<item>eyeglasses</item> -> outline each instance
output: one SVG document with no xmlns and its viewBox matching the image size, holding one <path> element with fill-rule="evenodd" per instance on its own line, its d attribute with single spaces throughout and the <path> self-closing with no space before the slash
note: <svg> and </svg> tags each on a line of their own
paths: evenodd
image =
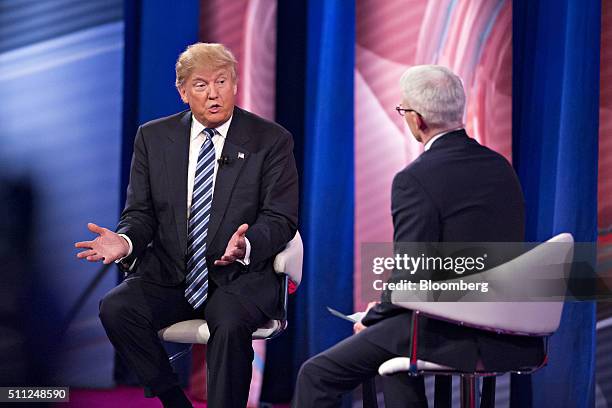
<svg viewBox="0 0 612 408">
<path fill-rule="evenodd" d="M 418 112 L 416 110 L 410 109 L 405 109 L 398 105 L 398 106 L 395 107 L 395 109 L 401 117 L 402 116 L 406 116 L 404 115 L 408 112 L 413 112 L 422 117 L 422 115 Z"/>
</svg>

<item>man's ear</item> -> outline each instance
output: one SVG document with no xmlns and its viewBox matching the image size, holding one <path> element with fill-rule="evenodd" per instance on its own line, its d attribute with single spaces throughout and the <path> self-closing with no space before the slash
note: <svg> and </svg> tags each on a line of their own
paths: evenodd
<svg viewBox="0 0 612 408">
<path fill-rule="evenodd" d="M 424 120 L 423 119 L 420 115 L 414 115 L 416 116 L 417 124 L 418 129 L 422 131 L 426 131 L 428 127 Z"/>
<path fill-rule="evenodd" d="M 186 104 L 190 103 L 189 102 L 188 100 L 186 91 L 183 85 L 180 85 L 177 89 L 181 98 L 182 101 Z"/>
<path fill-rule="evenodd" d="M 233 85 L 233 94 L 235 95 L 237 94 L 238 86 L 239 79 L 237 75 L 234 77 L 235 76 L 231 76 L 231 81 Z"/>
</svg>

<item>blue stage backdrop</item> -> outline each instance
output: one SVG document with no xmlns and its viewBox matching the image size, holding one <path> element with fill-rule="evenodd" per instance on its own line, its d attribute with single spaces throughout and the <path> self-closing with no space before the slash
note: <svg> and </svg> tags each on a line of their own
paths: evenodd
<svg viewBox="0 0 612 408">
<path fill-rule="evenodd" d="M 527 213 L 527 240 L 542 241 L 562 232 L 571 232 L 577 242 L 592 242 L 596 240 L 597 228 L 597 185 L 601 4 L 599 0 L 590 1 L 570 0 L 563 2 L 544 0 L 537 2 L 526 0 L 514 0 L 513 52 L 513 157 L 525 194 Z M 594 349 L 595 303 L 566 303 L 559 331 L 551 338 L 549 365 L 533 376 L 531 398 L 524 383 L 520 390 L 514 389 L 512 407 L 549 407 L 586 408 L 594 405 Z"/>
<path fill-rule="evenodd" d="M 281 1 L 277 3 L 276 108 L 276 121 L 292 132 L 294 140 L 294 152 L 299 175 L 303 175 L 304 161 L 303 147 L 305 139 L 305 130 L 304 113 L 305 109 L 306 73 L 307 0 L 294 0 L 290 2 Z M 306 352 L 300 352 L 301 358 L 294 357 L 298 339 L 305 334 L 298 321 L 304 318 L 304 311 L 298 308 L 297 303 L 305 304 L 306 298 L 296 302 L 296 297 L 302 297 L 302 287 L 295 294 L 290 296 L 288 307 L 288 329 L 280 336 L 273 341 L 267 342 L 266 359 L 261 397 L 261 401 L 276 403 L 289 401 L 292 397 L 297 371 Z M 300 198 L 304 197 L 303 178 L 300 178 Z M 304 348 L 308 341 L 301 340 L 299 348 Z"/>
<path fill-rule="evenodd" d="M 289 3 L 279 2 L 277 33 L 277 120 L 293 132 L 295 143 L 295 154 L 300 175 L 300 229 L 305 243 L 305 259 L 302 284 L 290 300 L 289 329 L 278 339 L 271 342 L 268 351 L 262 400 L 274 402 L 288 401 L 291 397 L 297 374 L 302 363 L 308 358 L 328 348 L 351 334 L 351 325 L 329 315 L 325 307 L 329 305 L 344 311 L 353 311 L 353 259 L 354 169 L 353 91 L 354 87 L 355 5 L 353 1 L 312 1 L 300 0 Z"/>
<path fill-rule="evenodd" d="M 76 260 L 74 242 L 91 238 L 86 226 L 87 222 L 95 222 L 105 226 L 114 226 L 118 217 L 117 195 L 120 183 L 121 102 L 123 39 L 122 0 L 97 1 L 59 0 L 52 2 L 37 2 L 17 0 L 0 5 L 0 152 L 2 165 L 6 165 L 6 156 L 13 160 L 30 177 L 35 193 L 33 224 L 34 247 L 28 258 L 34 268 L 27 273 L 35 276 L 42 293 L 29 299 L 28 313 L 37 313 L 36 319 L 43 324 L 35 328 L 37 337 L 49 342 L 74 304 L 102 265 Z M 98 301 L 116 282 L 115 274 L 106 274 L 69 329 L 62 345 L 61 356 L 51 370 L 53 375 L 49 382 L 72 386 L 105 387 L 112 385 L 113 350 L 98 319 Z M 56 350 L 44 356 L 47 361 L 58 357 Z M 24 283 L 33 277 L 23 276 Z"/>
<path fill-rule="evenodd" d="M 353 130 L 354 10 L 354 1 L 341 2 L 318 0 L 308 2 L 305 131 L 303 145 L 304 158 L 301 185 L 302 194 L 300 224 L 305 243 L 304 277 L 295 300 L 298 311 L 294 325 L 298 334 L 296 340 L 295 371 L 306 358 L 321 352 L 351 334 L 352 327 L 332 316 L 324 308 L 328 305 L 343 311 L 353 311 L 353 216 L 354 166 Z"/>
</svg>

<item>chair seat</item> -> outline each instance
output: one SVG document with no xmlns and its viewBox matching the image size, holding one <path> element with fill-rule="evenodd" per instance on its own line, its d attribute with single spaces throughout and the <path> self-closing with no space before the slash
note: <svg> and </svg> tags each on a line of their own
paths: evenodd
<svg viewBox="0 0 612 408">
<path fill-rule="evenodd" d="M 402 372 L 408 372 L 414 374 L 441 374 L 454 375 L 469 374 L 482 377 L 498 375 L 507 372 L 525 374 L 533 372 L 542 367 L 541 365 L 530 367 L 525 367 L 517 368 L 512 370 L 504 371 L 487 370 L 479 363 L 476 371 L 470 372 L 465 372 L 455 368 L 438 364 L 437 363 L 421 360 L 417 360 L 417 364 L 416 369 L 411 369 L 410 362 L 410 358 L 406 357 L 397 357 L 388 360 L 379 366 L 378 371 L 380 375 L 390 375 Z"/>
<path fill-rule="evenodd" d="M 206 344 L 210 336 L 209 328 L 205 320 L 199 319 L 193 319 L 176 323 L 163 329 L 158 332 L 159 336 L 162 340 L 179 343 L 183 343 Z M 253 339 L 266 339 L 271 338 L 284 329 L 284 323 L 280 320 L 270 320 L 268 323 L 253 333 Z"/>
<path fill-rule="evenodd" d="M 410 358 L 404 357 L 395 357 L 381 364 L 378 371 L 380 375 L 391 375 L 400 372 L 411 372 Z M 416 372 L 429 371 L 442 371 L 446 372 L 453 371 L 457 371 L 456 369 L 431 362 L 421 360 L 417 360 Z"/>
</svg>

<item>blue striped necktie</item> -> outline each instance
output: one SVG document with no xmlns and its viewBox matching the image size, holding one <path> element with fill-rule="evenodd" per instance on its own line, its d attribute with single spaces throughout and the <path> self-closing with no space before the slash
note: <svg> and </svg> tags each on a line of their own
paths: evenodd
<svg viewBox="0 0 612 408">
<path fill-rule="evenodd" d="M 195 174 L 191 207 L 188 225 L 188 247 L 186 285 L 185 296 L 194 309 L 200 306 L 207 299 L 208 287 L 208 272 L 206 262 L 206 241 L 211 210 L 215 160 L 215 150 L 211 139 L 216 133 L 215 129 L 205 128 L 203 132 L 205 139 L 200 150 Z"/>
</svg>

